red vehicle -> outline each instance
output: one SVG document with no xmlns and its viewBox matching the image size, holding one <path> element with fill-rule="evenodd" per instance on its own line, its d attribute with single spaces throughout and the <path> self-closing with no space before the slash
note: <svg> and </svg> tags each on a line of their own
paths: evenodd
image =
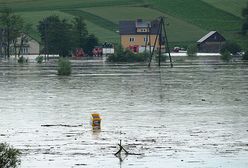
<svg viewBox="0 0 248 168">
<path fill-rule="evenodd" d="M 93 56 L 95 56 L 99 57 L 103 55 L 103 51 L 101 47 L 95 47 L 92 52 Z"/>
<path fill-rule="evenodd" d="M 131 45 L 127 48 L 130 49 L 132 52 L 137 53 L 139 52 L 139 46 L 137 45 Z"/>
<path fill-rule="evenodd" d="M 84 57 L 85 55 L 85 54 L 82 48 L 76 48 L 74 55 L 77 57 Z"/>
</svg>

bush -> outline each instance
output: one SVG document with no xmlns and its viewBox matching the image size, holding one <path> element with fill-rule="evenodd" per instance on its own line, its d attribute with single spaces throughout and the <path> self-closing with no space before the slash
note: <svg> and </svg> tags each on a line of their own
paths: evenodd
<svg viewBox="0 0 248 168">
<path fill-rule="evenodd" d="M 134 53 L 131 51 L 127 49 L 128 50 L 123 50 L 123 48 L 122 47 L 118 47 L 115 51 L 115 54 L 109 56 L 107 59 L 108 62 L 130 62 L 128 63 L 137 62 L 145 62 L 147 60 L 148 56 L 147 54 L 143 53 Z"/>
<path fill-rule="evenodd" d="M 191 57 L 196 56 L 197 50 L 197 46 L 195 45 L 190 45 L 189 47 L 188 45 L 187 51 L 187 55 Z"/>
<path fill-rule="evenodd" d="M 19 164 L 20 166 L 20 162 L 21 162 L 19 158 L 21 153 L 18 149 L 15 149 L 9 146 L 8 144 L 4 143 L 0 143 L 0 167 L 3 168 L 16 168 Z"/>
<path fill-rule="evenodd" d="M 248 60 L 248 51 L 247 51 L 243 54 L 242 59 L 243 60 Z"/>
<path fill-rule="evenodd" d="M 165 54 L 161 54 L 160 62 L 161 61 L 162 62 L 166 62 L 166 60 L 167 56 Z M 158 63 L 159 61 L 159 55 L 156 55 L 155 58 Z"/>
<path fill-rule="evenodd" d="M 27 59 L 22 56 L 20 57 L 19 57 L 17 61 L 19 62 L 17 63 L 24 64 L 22 63 L 27 63 L 28 61 L 28 59 Z"/>
<path fill-rule="evenodd" d="M 69 60 L 65 58 L 60 58 L 58 62 L 58 75 L 62 75 L 69 76 L 71 73 L 71 64 Z"/>
<path fill-rule="evenodd" d="M 228 51 L 223 51 L 225 52 L 221 52 L 221 58 L 224 62 L 225 61 L 229 62 L 232 57 L 230 52 Z"/>
<path fill-rule="evenodd" d="M 237 43 L 228 41 L 222 46 L 221 51 L 221 53 L 225 53 L 223 52 L 227 51 L 234 55 L 241 51 L 241 48 Z"/>
<path fill-rule="evenodd" d="M 38 56 L 38 58 L 37 56 L 35 60 L 37 61 L 37 63 L 41 64 L 43 62 L 44 58 L 43 56 Z"/>
</svg>

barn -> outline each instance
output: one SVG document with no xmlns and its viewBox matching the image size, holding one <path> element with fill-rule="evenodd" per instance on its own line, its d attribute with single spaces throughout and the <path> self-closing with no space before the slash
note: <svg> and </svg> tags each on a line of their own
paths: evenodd
<svg viewBox="0 0 248 168">
<path fill-rule="evenodd" d="M 219 53 L 223 45 L 225 44 L 226 40 L 221 34 L 216 31 L 210 31 L 210 32 L 197 41 L 197 46 L 198 52 L 205 53 Z"/>
</svg>

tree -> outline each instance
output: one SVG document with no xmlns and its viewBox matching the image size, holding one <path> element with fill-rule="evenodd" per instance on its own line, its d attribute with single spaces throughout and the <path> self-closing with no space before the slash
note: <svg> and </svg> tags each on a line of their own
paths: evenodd
<svg viewBox="0 0 248 168">
<path fill-rule="evenodd" d="M 87 36 L 85 43 L 84 49 L 85 53 L 89 54 L 87 55 L 92 55 L 92 51 L 94 47 L 98 45 L 98 40 L 93 34 L 89 34 L 91 35 Z"/>
<path fill-rule="evenodd" d="M 24 24 L 24 22 L 22 18 L 18 15 L 15 15 L 12 11 L 11 9 L 7 8 L 2 11 L 1 10 L 0 21 L 0 27 L 2 27 L 4 33 L 2 33 L 4 37 L 3 36 L 3 40 L 6 44 L 6 53 L 8 58 L 10 57 L 10 53 L 11 43 L 14 41 L 15 44 L 17 37 L 19 37 Z"/>
<path fill-rule="evenodd" d="M 192 56 L 190 57 L 195 56 L 196 56 L 197 50 L 197 46 L 195 45 L 190 45 L 189 47 L 188 45 L 187 52 L 188 56 Z"/>
<path fill-rule="evenodd" d="M 73 49 L 79 48 L 83 48 L 87 54 L 91 55 L 92 50 L 94 46 L 98 45 L 98 40 L 95 36 L 91 34 L 89 36 L 86 26 L 82 17 L 75 17 L 72 22 L 73 23 L 68 23 L 65 19 L 61 20 L 58 16 L 54 15 L 55 16 L 50 16 L 40 21 L 37 27 L 39 32 L 41 36 L 41 39 L 44 45 L 43 53 L 48 54 L 58 54 L 61 56 L 68 56 Z"/>
<path fill-rule="evenodd" d="M 68 21 L 64 20 L 61 20 L 58 16 L 54 15 L 55 16 L 50 16 L 46 18 L 39 22 L 38 26 L 38 30 L 41 36 L 41 39 L 44 45 L 43 53 L 48 54 L 58 54 L 61 56 L 68 56 L 73 47 L 72 38 L 72 25 L 66 22 Z"/>
<path fill-rule="evenodd" d="M 230 61 L 232 57 L 230 52 L 227 50 L 223 50 L 225 51 L 221 52 L 221 59 L 224 61 L 229 62 Z"/>
<path fill-rule="evenodd" d="M 0 143 L 0 167 L 3 168 L 15 168 L 19 165 L 21 161 L 20 161 L 19 157 L 21 153 L 18 149 L 15 149 L 9 146 L 8 144 L 4 143 Z"/>
<path fill-rule="evenodd" d="M 74 17 L 72 24 L 73 22 L 73 35 L 74 47 L 77 48 L 84 48 L 84 47 L 86 44 L 86 39 L 88 35 L 88 31 L 87 30 L 86 25 L 83 18 L 81 17 Z"/>
<path fill-rule="evenodd" d="M 25 41 L 29 41 L 29 37 L 28 34 L 31 29 L 32 25 L 30 24 L 24 24 L 22 28 L 20 38 L 20 42 L 18 54 L 18 59 L 20 57 L 22 49 L 23 49 L 24 43 Z"/>
<path fill-rule="evenodd" d="M 73 34 L 74 32 L 73 40 L 76 44 L 75 43 L 75 48 L 83 48 L 85 53 L 89 55 L 92 55 L 92 52 L 93 48 L 99 44 L 98 41 L 97 37 L 92 34 L 88 34 L 87 27 L 86 29 L 86 24 L 84 23 L 84 19 L 81 17 L 75 17 L 73 21 Z"/>
<path fill-rule="evenodd" d="M 227 51 L 234 55 L 241 51 L 241 47 L 236 43 L 231 41 L 227 41 L 222 47 L 221 49 L 221 53 L 225 53 L 223 52 Z"/>
<path fill-rule="evenodd" d="M 242 29 L 242 33 L 245 34 L 247 33 L 248 29 L 248 2 L 247 5 L 245 8 L 244 7 L 241 13 L 244 18 L 244 22 L 241 29 Z"/>
</svg>

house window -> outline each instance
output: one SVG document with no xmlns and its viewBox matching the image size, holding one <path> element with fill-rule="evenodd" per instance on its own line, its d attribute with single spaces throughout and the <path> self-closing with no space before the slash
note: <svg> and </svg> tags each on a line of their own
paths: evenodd
<svg viewBox="0 0 248 168">
<path fill-rule="evenodd" d="M 134 37 L 130 37 L 129 41 L 132 42 L 136 41 L 135 40 L 135 38 Z"/>
<path fill-rule="evenodd" d="M 28 48 L 23 48 L 21 53 L 23 54 L 27 54 L 28 52 Z"/>
</svg>

